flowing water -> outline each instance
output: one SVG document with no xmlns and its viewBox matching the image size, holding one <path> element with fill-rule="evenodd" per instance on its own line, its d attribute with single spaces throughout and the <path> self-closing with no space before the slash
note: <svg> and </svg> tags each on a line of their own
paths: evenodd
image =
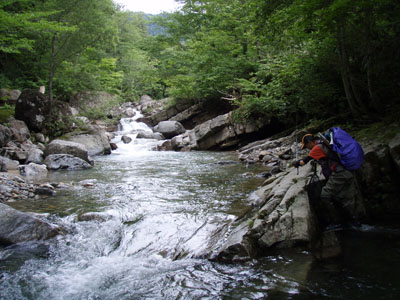
<svg viewBox="0 0 400 300">
<path fill-rule="evenodd" d="M 238 164 L 234 153 L 194 152 L 183 153 L 150 151 L 157 141 L 135 139 L 136 134 L 130 134 L 134 141 L 126 145 L 119 141 L 122 133 L 130 133 L 132 129 L 148 130 L 144 125 L 124 119 L 120 134 L 116 139 L 119 149 L 108 156 L 96 157 L 94 169 L 82 171 L 50 173 L 48 181 L 68 183 L 70 188 L 58 191 L 55 197 L 11 203 L 16 209 L 38 213 L 41 217 L 64 228 L 64 234 L 44 244 L 30 243 L 0 249 L 0 299 L 243 299 L 397 299 L 400 294 L 400 234 L 398 230 L 363 226 L 361 231 L 343 233 L 345 254 L 340 258 L 319 262 L 314 261 L 309 253 L 299 250 L 272 252 L 260 259 L 238 264 L 221 264 L 201 258 L 216 241 L 218 230 L 224 224 L 228 225 L 251 204 L 252 193 L 262 181 L 258 174 L 262 171 L 261 167 Z"/>
</svg>

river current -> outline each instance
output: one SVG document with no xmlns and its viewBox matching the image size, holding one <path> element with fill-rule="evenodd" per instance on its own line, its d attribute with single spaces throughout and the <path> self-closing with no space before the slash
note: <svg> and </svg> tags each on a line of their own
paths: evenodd
<svg viewBox="0 0 400 300">
<path fill-rule="evenodd" d="M 157 141 L 134 139 L 129 145 L 120 141 L 121 135 L 127 132 L 126 126 L 142 126 L 126 121 L 116 140 L 120 148 L 108 156 L 97 157 L 92 170 L 50 173 L 47 180 L 51 182 L 62 182 L 68 184 L 69 188 L 61 190 L 53 197 L 10 203 L 14 208 L 35 213 L 64 229 L 64 234 L 44 244 L 30 243 L 0 249 L 0 299 L 163 299 L 397 299 L 400 294 L 400 234 L 397 229 L 364 226 L 357 232 L 344 232 L 344 255 L 335 259 L 319 262 L 315 261 L 309 252 L 298 250 L 269 252 L 262 258 L 245 263 L 225 264 L 210 261 L 202 257 L 216 240 L 220 228 L 224 225 L 228 226 L 250 206 L 252 194 L 264 179 L 257 175 L 263 171 L 261 166 L 247 166 L 238 162 L 235 152 L 191 152 L 183 153 L 150 151 Z"/>
</svg>

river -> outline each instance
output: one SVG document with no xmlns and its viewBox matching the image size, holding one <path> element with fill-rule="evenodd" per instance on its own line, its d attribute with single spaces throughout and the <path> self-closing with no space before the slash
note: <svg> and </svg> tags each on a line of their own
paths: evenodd
<svg viewBox="0 0 400 300">
<path fill-rule="evenodd" d="M 35 243 L 0 249 L 0 299 L 168 299 L 397 299 L 400 294 L 400 230 L 391 228 L 363 226 L 359 231 L 343 232 L 344 255 L 339 258 L 316 262 L 309 252 L 302 250 L 267 252 L 265 257 L 244 263 L 228 264 L 212 262 L 204 258 L 222 225 L 228 225 L 251 204 L 252 192 L 264 181 L 258 174 L 262 172 L 262 166 L 247 166 L 237 162 L 236 154 L 232 152 L 191 152 L 183 153 L 150 151 L 154 141 L 135 139 L 129 144 L 123 144 L 118 136 L 117 140 L 119 148 L 110 155 L 95 158 L 95 166 L 91 170 L 67 172 L 51 172 L 47 181 L 67 183 L 71 188 L 59 190 L 54 197 L 11 203 L 14 208 L 39 214 L 44 218 L 64 228 L 64 234 L 39 246 Z"/>
</svg>

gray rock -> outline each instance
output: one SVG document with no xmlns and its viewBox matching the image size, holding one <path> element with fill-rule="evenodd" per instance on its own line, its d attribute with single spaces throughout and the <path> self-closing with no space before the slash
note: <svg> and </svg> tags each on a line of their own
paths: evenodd
<svg viewBox="0 0 400 300">
<path fill-rule="evenodd" d="M 60 233 L 60 228 L 29 214 L 18 211 L 4 204 L 0 204 L 0 244 L 4 245 L 8 245 L 23 242 L 37 240 L 45 240 L 54 237 Z"/>
<path fill-rule="evenodd" d="M 123 115 L 129 118 L 131 118 L 135 116 L 136 114 L 135 110 L 132 108 L 130 107 L 126 109 L 123 113 Z"/>
<path fill-rule="evenodd" d="M 301 169 L 298 177 L 294 168 L 291 172 L 287 172 L 270 184 L 261 188 L 256 192 L 257 198 L 257 203 L 262 203 L 262 207 L 249 219 L 241 219 L 227 236 L 226 242 L 210 257 L 223 261 L 244 260 L 258 255 L 260 250 L 276 246 L 285 247 L 292 247 L 300 243 L 310 245 L 316 236 L 316 232 L 315 217 L 311 211 L 306 191 L 304 189 L 310 170 L 309 165 Z"/>
<path fill-rule="evenodd" d="M 13 135 L 12 131 L 7 127 L 0 124 L 0 148 L 3 147 L 4 147 L 10 142 Z"/>
<path fill-rule="evenodd" d="M 21 91 L 17 90 L 4 89 L 4 88 L 0 90 L 0 99 L 11 105 L 15 105 L 16 102 L 21 94 Z"/>
<path fill-rule="evenodd" d="M 153 132 L 145 131 L 139 131 L 137 134 L 136 138 L 141 139 L 152 139 L 153 137 L 154 132 L 153 134 Z"/>
<path fill-rule="evenodd" d="M 18 161 L 14 160 L 12 160 L 8 158 L 1 156 L 0 157 L 0 161 L 5 165 L 8 170 L 19 170 L 19 165 L 20 165 Z"/>
<path fill-rule="evenodd" d="M 165 140 L 165 138 L 161 133 L 157 132 L 139 131 L 136 138 L 141 139 L 139 138 L 148 139 Z"/>
<path fill-rule="evenodd" d="M 119 148 L 118 147 L 115 143 L 110 143 L 111 150 L 115 150 Z"/>
<path fill-rule="evenodd" d="M 69 141 L 75 142 L 83 145 L 86 147 L 89 156 L 102 155 L 106 155 L 111 153 L 111 148 L 108 137 L 106 135 L 105 131 L 99 130 L 97 130 L 97 133 L 93 134 L 88 134 L 76 135 L 69 138 Z"/>
<path fill-rule="evenodd" d="M 175 105 L 171 106 L 170 103 L 172 99 L 167 98 L 159 100 L 145 101 L 144 104 L 141 104 L 141 108 L 142 113 L 146 116 L 144 121 L 147 124 L 154 126 L 163 121 L 171 120 L 175 116 L 179 113 L 192 106 L 192 103 L 188 101 L 179 102 Z"/>
<path fill-rule="evenodd" d="M 68 154 L 81 159 L 87 162 L 91 163 L 88 156 L 88 152 L 87 148 L 83 145 L 79 143 L 69 141 L 59 140 L 53 140 L 51 143 L 46 146 L 44 153 L 45 157 L 46 157 L 53 154 Z"/>
<path fill-rule="evenodd" d="M 53 196 L 57 193 L 52 189 L 44 187 L 39 187 L 34 190 L 34 194 L 39 195 L 49 196 Z"/>
<path fill-rule="evenodd" d="M 150 96 L 146 95 L 142 95 L 144 96 L 141 96 L 139 103 L 141 105 L 143 105 L 153 101 L 153 100 Z"/>
<path fill-rule="evenodd" d="M 40 165 L 32 162 L 27 165 L 24 165 L 20 166 L 20 171 L 21 175 L 25 176 L 30 179 L 35 181 L 46 178 L 48 173 L 48 171 L 45 165 Z"/>
<path fill-rule="evenodd" d="M 231 148 L 235 146 L 239 143 L 242 136 L 259 130 L 261 125 L 251 124 L 235 124 L 232 118 L 232 113 L 230 112 L 207 121 L 180 135 L 176 136 L 172 139 L 173 148 L 176 150 L 185 149 L 201 150 L 220 149 L 222 150 Z"/>
<path fill-rule="evenodd" d="M 91 167 L 93 166 L 86 161 L 68 154 L 51 154 L 45 158 L 44 162 L 49 170 L 77 170 L 93 168 Z"/>
<path fill-rule="evenodd" d="M 0 160 L 0 172 L 7 172 L 8 170 L 7 166 L 3 160 Z"/>
<path fill-rule="evenodd" d="M 13 133 L 13 140 L 15 140 L 19 142 L 19 143 L 23 143 L 29 139 L 30 139 L 30 133 L 28 128 L 24 121 L 12 119 L 10 120 L 8 120 L 9 127 Z"/>
<path fill-rule="evenodd" d="M 124 144 L 127 144 L 131 142 L 132 140 L 133 139 L 129 137 L 124 135 L 124 136 L 121 137 L 121 141 L 122 140 Z"/>
<path fill-rule="evenodd" d="M 156 132 L 160 133 L 168 139 L 183 133 L 186 131 L 182 124 L 176 121 L 163 121 L 159 123 L 158 124 L 158 125 L 154 127 L 153 131 Z"/>
<path fill-rule="evenodd" d="M 42 150 L 38 149 L 31 149 L 33 150 L 29 151 L 28 156 L 26 162 L 27 163 L 29 164 L 30 163 L 42 164 L 43 162 L 44 153 Z"/>
<path fill-rule="evenodd" d="M 48 142 L 49 141 L 48 137 L 45 137 L 43 133 L 36 133 L 35 135 L 36 141 L 43 144 Z"/>
</svg>

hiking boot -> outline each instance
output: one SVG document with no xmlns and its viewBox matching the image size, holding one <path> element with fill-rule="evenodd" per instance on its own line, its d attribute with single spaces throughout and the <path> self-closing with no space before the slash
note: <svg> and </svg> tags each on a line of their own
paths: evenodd
<svg viewBox="0 0 400 300">
<path fill-rule="evenodd" d="M 348 222 L 343 226 L 347 229 L 358 229 L 360 228 L 362 224 L 360 222 L 356 221 L 351 221 L 349 222 Z"/>
<path fill-rule="evenodd" d="M 325 227 L 323 231 L 325 232 L 336 231 L 343 230 L 343 226 L 340 224 L 329 224 L 329 225 Z"/>
</svg>

